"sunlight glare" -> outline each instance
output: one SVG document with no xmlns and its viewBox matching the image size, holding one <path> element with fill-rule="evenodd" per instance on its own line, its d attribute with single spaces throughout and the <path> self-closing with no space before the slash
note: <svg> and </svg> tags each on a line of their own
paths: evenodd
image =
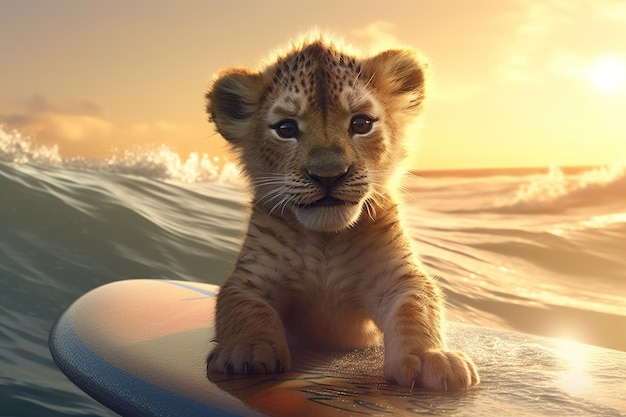
<svg viewBox="0 0 626 417">
<path fill-rule="evenodd" d="M 589 76 L 592 83 L 599 91 L 606 93 L 616 93 L 622 91 L 626 85 L 626 65 L 621 59 L 614 57 L 605 57 L 597 60 L 591 69 Z"/>
<path fill-rule="evenodd" d="M 583 344 L 576 342 L 571 339 L 555 339 L 555 352 L 556 356 L 563 360 L 565 367 L 559 379 L 561 387 L 567 392 L 572 395 L 578 395 L 588 391 L 589 387 L 587 381 L 590 379 L 585 375 L 587 371 L 588 351 L 588 347 Z"/>
</svg>

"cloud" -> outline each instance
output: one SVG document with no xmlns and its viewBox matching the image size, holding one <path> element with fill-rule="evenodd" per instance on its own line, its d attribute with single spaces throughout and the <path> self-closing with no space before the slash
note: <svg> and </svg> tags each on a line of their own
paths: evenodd
<svg viewBox="0 0 626 417">
<path fill-rule="evenodd" d="M 113 124 L 104 117 L 101 109 L 95 104 L 88 102 L 71 102 L 55 104 L 40 96 L 33 96 L 21 103 L 17 112 L 10 114 L 0 115 L 0 123 L 11 129 L 15 129 L 27 135 L 31 136 L 38 142 L 46 144 L 61 144 L 69 142 L 77 142 L 89 140 L 101 140 L 111 135 L 113 131 Z"/>
<path fill-rule="evenodd" d="M 614 0 L 519 0 L 514 3 L 515 10 L 504 15 L 501 21 L 503 35 L 500 40 L 502 46 L 499 62 L 495 68 L 496 79 L 503 82 L 514 83 L 541 83 L 544 77 L 551 72 L 575 78 L 582 78 L 584 64 L 581 57 L 584 46 L 579 43 L 580 28 L 591 31 L 586 38 L 612 39 L 611 31 L 601 36 L 598 28 L 618 22 L 626 22 L 626 2 Z"/>
<path fill-rule="evenodd" d="M 189 130 L 186 126 L 163 120 L 132 123 L 128 125 L 115 124 L 98 105 L 88 101 L 76 101 L 52 102 L 38 94 L 18 103 L 14 112 L 10 114 L 0 114 L 0 124 L 11 130 L 17 130 L 22 134 L 31 138 L 34 143 L 49 146 L 58 145 L 59 152 L 64 156 L 100 157 L 108 155 L 116 150 L 125 149 L 138 145 L 158 145 L 165 143 L 178 142 L 182 137 L 189 136 Z"/>
<path fill-rule="evenodd" d="M 594 8 L 594 12 L 598 18 L 607 21 L 622 22 L 626 23 L 626 3 L 622 0 L 610 0 L 608 1 L 597 1 L 593 3 Z"/>
<path fill-rule="evenodd" d="M 473 99 L 478 95 L 486 91 L 486 87 L 483 83 L 477 82 L 464 82 L 466 83 L 457 82 L 441 84 L 435 80 L 433 81 L 428 89 L 428 99 L 431 100 L 446 102 L 461 102 Z"/>
<path fill-rule="evenodd" d="M 496 76 L 498 80 L 506 82 L 537 82 L 535 71 L 538 57 L 547 40 L 561 25 L 570 22 L 573 2 L 566 2 L 559 0 L 541 1 L 531 1 L 517 2 L 518 9 L 505 15 L 502 24 L 508 28 L 513 28 L 508 33 L 508 38 L 504 40 L 505 47 L 500 61 L 496 68 Z"/>
<path fill-rule="evenodd" d="M 187 127 L 182 125 L 166 121 L 161 120 L 154 122 L 147 122 L 135 123 L 130 126 L 127 131 L 128 135 L 134 138 L 143 138 L 165 136 L 163 135 L 172 136 L 179 136 L 187 133 Z"/>
<path fill-rule="evenodd" d="M 394 33 L 395 29 L 395 25 L 390 22 L 380 20 L 372 23 L 361 29 L 357 29 L 350 32 L 350 36 L 373 52 L 377 52 L 402 46 L 402 44 Z"/>
<path fill-rule="evenodd" d="M 100 107 L 93 103 L 86 101 L 70 101 L 62 103 L 52 103 L 41 95 L 34 95 L 20 102 L 21 106 L 29 113 L 43 113 L 47 112 L 56 113 L 60 113 L 76 115 L 82 115 L 99 116 L 104 113 Z"/>
<path fill-rule="evenodd" d="M 586 60 L 579 55 L 569 50 L 559 49 L 554 54 L 548 66 L 549 70 L 558 75 L 562 75 L 574 79 L 584 79 L 588 77 L 589 67 Z"/>
<path fill-rule="evenodd" d="M 558 51 L 550 65 L 550 70 L 556 74 L 562 76 L 579 81 L 583 81 L 594 87 L 598 90 L 605 93 L 609 93 L 622 94 L 626 85 L 626 54 L 612 53 L 606 54 L 599 54 L 589 60 L 569 51 Z"/>
<path fill-rule="evenodd" d="M 83 115 L 73 115 L 49 113 L 40 115 L 33 121 L 38 129 L 38 136 L 58 141 L 63 141 L 76 142 L 88 140 L 101 140 L 109 137 L 113 130 L 113 125 L 108 121 L 96 117 Z"/>
<path fill-rule="evenodd" d="M 514 83 L 525 82 L 531 82 L 535 81 L 535 77 L 531 71 L 531 65 L 532 59 L 528 54 L 522 53 L 513 53 L 503 58 L 496 68 L 496 73 L 497 79 L 501 81 Z"/>
<path fill-rule="evenodd" d="M 405 43 L 401 42 L 395 33 L 395 25 L 389 21 L 379 20 L 369 24 L 363 28 L 354 30 L 350 32 L 350 37 L 366 47 L 370 51 L 374 53 L 389 49 L 406 47 Z M 448 102 L 459 102 L 468 100 L 483 92 L 486 88 L 483 84 L 476 82 L 452 82 L 448 81 L 439 83 L 435 73 L 429 81 L 428 94 L 429 99 Z"/>
</svg>

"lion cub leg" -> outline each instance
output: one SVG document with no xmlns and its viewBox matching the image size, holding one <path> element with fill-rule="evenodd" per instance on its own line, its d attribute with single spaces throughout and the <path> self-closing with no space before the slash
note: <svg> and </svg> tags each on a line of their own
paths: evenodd
<svg viewBox="0 0 626 417">
<path fill-rule="evenodd" d="M 417 387 L 432 391 L 455 391 L 466 390 L 480 381 L 474 363 L 462 352 L 446 350 L 442 333 L 440 311 L 441 301 L 433 284 L 427 277 L 418 277 L 422 280 L 426 280 L 426 290 L 427 296 L 419 296 L 420 292 L 399 295 L 389 305 L 395 306 L 386 312 L 382 325 L 385 347 L 384 374 L 387 379 L 405 387 Z"/>
<path fill-rule="evenodd" d="M 207 358 L 207 373 L 244 374 L 268 374 L 287 371 L 291 365 L 290 354 L 281 319 L 276 311 L 259 296 L 244 289 L 235 288 L 236 282 L 231 278 L 218 295 L 216 317 L 216 338 L 217 344 Z"/>
</svg>

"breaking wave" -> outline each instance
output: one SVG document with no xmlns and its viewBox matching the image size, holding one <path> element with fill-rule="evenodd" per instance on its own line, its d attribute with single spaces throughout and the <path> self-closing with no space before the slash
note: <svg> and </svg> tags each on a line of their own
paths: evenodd
<svg viewBox="0 0 626 417">
<path fill-rule="evenodd" d="M 190 183 L 203 182 L 228 183 L 238 185 L 242 183 L 239 169 L 234 163 L 221 161 L 216 157 L 211 157 L 207 154 L 190 153 L 185 159 L 165 145 L 136 147 L 130 150 L 124 151 L 121 156 L 114 156 L 103 159 L 73 158 L 63 158 L 59 153 L 58 145 L 49 146 L 34 144 L 32 140 L 17 131 L 9 131 L 0 125 L 0 162 L 6 162 L 20 164 L 35 164 L 40 166 L 74 168 L 140 176 L 151 179 L 174 180 Z"/>
<path fill-rule="evenodd" d="M 558 167 L 552 166 L 546 174 L 531 177 L 519 186 L 515 195 L 497 198 L 493 211 L 506 213 L 527 214 L 560 214 L 574 209 L 591 206 L 606 206 L 626 208 L 626 161 L 607 166 L 599 167 L 575 174 L 566 174 Z"/>
</svg>

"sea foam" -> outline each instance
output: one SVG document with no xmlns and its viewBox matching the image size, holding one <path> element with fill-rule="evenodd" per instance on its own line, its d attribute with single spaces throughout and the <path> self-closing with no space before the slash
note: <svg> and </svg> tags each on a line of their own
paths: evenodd
<svg viewBox="0 0 626 417">
<path fill-rule="evenodd" d="M 237 185 L 242 185 L 243 181 L 237 165 L 231 162 L 223 161 L 216 157 L 212 157 L 207 154 L 191 153 L 185 158 L 165 145 L 136 147 L 124 151 L 117 155 L 102 159 L 74 158 L 65 158 L 61 156 L 57 145 L 49 146 L 37 144 L 29 137 L 23 135 L 18 131 L 11 131 L 0 125 L 0 162 L 5 162 L 19 164 L 35 164 L 48 167 L 63 167 L 93 170 L 139 176 L 154 179 L 179 181 L 187 183 L 204 182 L 227 183 Z"/>
<path fill-rule="evenodd" d="M 609 165 L 589 169 L 580 173 L 566 174 L 558 166 L 551 166 L 546 174 L 532 176 L 520 184 L 515 195 L 497 198 L 495 211 L 524 214 L 550 214 L 563 213 L 569 210 L 588 206 L 615 205 L 626 206 L 626 160 Z"/>
</svg>

